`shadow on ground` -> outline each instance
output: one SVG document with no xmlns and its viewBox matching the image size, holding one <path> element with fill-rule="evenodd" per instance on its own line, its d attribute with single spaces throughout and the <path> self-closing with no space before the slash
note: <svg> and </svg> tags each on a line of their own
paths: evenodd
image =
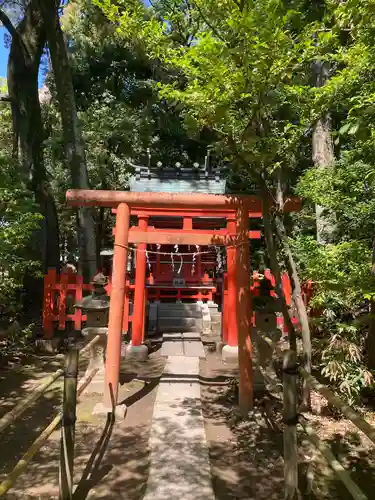
<svg viewBox="0 0 375 500">
<path fill-rule="evenodd" d="M 122 367 L 120 398 L 128 405 L 127 419 L 114 422 L 107 418 L 92 416 L 93 405 L 101 400 L 101 396 L 88 394 L 81 397 L 81 402 L 77 408 L 78 420 L 76 427 L 76 443 L 74 468 L 75 500 L 100 498 L 105 500 L 114 498 L 132 500 L 141 499 L 146 486 L 149 460 L 148 439 L 157 384 L 166 361 L 157 356 L 146 363 L 139 363 L 128 360 Z M 11 490 L 3 497 L 9 500 L 16 499 L 47 499 L 58 498 L 58 461 L 60 445 L 60 431 L 56 431 L 37 454 Z M 52 418 L 60 409 L 61 387 L 55 387 L 46 399 L 42 399 L 36 407 L 24 417 L 1 442 L 1 479 L 10 471 L 17 461 Z M 26 388 L 22 389 L 21 381 L 29 381 L 29 371 L 20 373 L 14 385 L 17 390 L 17 400 L 25 396 Z M 39 368 L 34 364 L 29 370 L 38 374 Z M 40 374 L 46 375 L 46 369 L 40 367 Z M 48 366 L 51 372 L 60 366 Z"/>
</svg>

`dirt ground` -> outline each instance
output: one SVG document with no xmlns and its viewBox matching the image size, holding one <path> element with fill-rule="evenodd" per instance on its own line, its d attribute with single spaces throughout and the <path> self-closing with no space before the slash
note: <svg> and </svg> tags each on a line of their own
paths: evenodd
<svg viewBox="0 0 375 500">
<path fill-rule="evenodd" d="M 214 491 L 217 500 L 283 499 L 283 476 L 281 403 L 276 397 L 265 392 L 257 393 L 255 407 L 248 420 L 242 422 L 236 407 L 236 386 L 232 382 L 236 374 L 222 363 L 218 353 L 207 352 L 207 358 L 200 365 L 203 409 L 211 466 Z M 126 362 L 122 364 L 120 398 L 128 407 L 126 419 L 114 423 L 92 415 L 92 407 L 102 398 L 98 395 L 83 396 L 77 410 L 75 474 L 75 500 L 94 499 L 142 500 L 148 476 L 148 439 L 157 387 L 165 362 L 157 348 L 146 363 Z M 319 416 L 310 414 L 309 419 L 319 435 L 331 444 L 335 453 L 344 463 L 358 484 L 371 498 L 375 498 L 375 455 L 369 441 L 362 437 L 350 422 L 323 415 L 321 411 Z M 38 435 L 60 409 L 61 401 L 61 380 L 51 387 L 38 403 L 0 438 L 0 480 L 8 473 Z M 4 499 L 58 499 L 58 462 L 60 432 L 56 431 L 34 458 Z M 61 366 L 61 356 L 32 356 L 28 355 L 0 371 L 0 416 L 7 412 L 33 388 L 38 381 Z M 322 458 L 308 445 L 301 432 L 300 437 L 300 482 L 303 499 L 350 499 L 349 494 L 337 482 Z M 83 359 L 81 369 L 82 376 L 86 363 Z"/>
</svg>

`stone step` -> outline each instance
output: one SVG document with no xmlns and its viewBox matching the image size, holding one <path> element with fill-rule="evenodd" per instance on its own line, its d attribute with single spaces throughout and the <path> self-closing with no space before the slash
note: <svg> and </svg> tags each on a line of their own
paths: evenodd
<svg viewBox="0 0 375 500">
<path fill-rule="evenodd" d="M 158 310 L 158 317 L 159 319 L 168 318 L 196 318 L 201 319 L 202 317 L 202 312 L 197 310 L 188 311 L 183 309 L 179 310 L 175 309 L 171 308 L 173 309 L 164 309 Z"/>
<path fill-rule="evenodd" d="M 169 327 L 176 327 L 176 331 L 189 331 L 190 327 L 192 331 L 196 331 L 196 328 L 202 328 L 202 319 L 192 318 L 176 318 L 171 317 L 167 318 L 160 318 L 158 323 L 159 331 L 163 332 L 167 331 L 166 328 L 170 331 Z"/>
<path fill-rule="evenodd" d="M 200 305 L 189 304 L 189 305 L 180 304 L 176 304 L 170 303 L 172 304 L 159 304 L 158 309 L 160 311 L 178 311 L 197 312 L 201 312 L 202 309 Z"/>
<path fill-rule="evenodd" d="M 168 325 L 170 326 L 165 326 L 163 327 L 163 331 L 169 333 L 179 333 L 184 332 L 188 330 L 191 332 L 192 331 L 199 333 L 202 331 L 202 327 L 198 325 L 186 327 L 184 327 L 173 325 Z"/>
</svg>

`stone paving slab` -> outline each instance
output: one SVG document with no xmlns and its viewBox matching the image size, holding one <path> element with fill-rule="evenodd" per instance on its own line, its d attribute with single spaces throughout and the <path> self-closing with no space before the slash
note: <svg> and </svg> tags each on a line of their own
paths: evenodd
<svg viewBox="0 0 375 500">
<path fill-rule="evenodd" d="M 163 342 L 161 350 L 161 355 L 166 357 L 171 356 L 180 356 L 204 358 L 206 357 L 203 345 L 201 341 L 201 334 L 198 332 L 188 332 L 184 333 L 163 334 Z"/>
<path fill-rule="evenodd" d="M 173 380 L 166 383 L 160 382 L 157 395 L 156 404 L 166 405 L 170 405 L 175 403 L 181 406 L 185 404 L 194 404 L 195 407 L 199 401 L 200 403 L 200 388 L 198 380 L 194 382 L 186 381 L 188 382 L 177 382 Z"/>
<path fill-rule="evenodd" d="M 182 358 L 178 356 L 169 356 L 163 372 L 163 377 L 165 374 L 178 375 L 194 375 L 199 378 L 199 359 L 195 358 Z"/>
<path fill-rule="evenodd" d="M 143 500 L 165 500 L 169 499 L 194 500 L 214 500 L 208 451 L 203 418 L 199 380 L 199 357 L 190 357 L 170 356 L 167 361 L 159 386 L 154 407 L 152 424 L 149 441 L 150 453 L 150 466 L 146 492 Z"/>
<path fill-rule="evenodd" d="M 184 351 L 183 344 L 182 340 L 178 340 L 176 341 L 163 341 L 162 347 L 161 350 L 161 356 L 169 357 L 170 356 L 181 356 L 181 358 L 184 354 Z"/>
<path fill-rule="evenodd" d="M 184 352 L 185 356 L 190 357 L 206 358 L 205 353 L 202 342 L 193 340 L 194 341 L 188 341 L 184 340 L 183 344 Z"/>
</svg>

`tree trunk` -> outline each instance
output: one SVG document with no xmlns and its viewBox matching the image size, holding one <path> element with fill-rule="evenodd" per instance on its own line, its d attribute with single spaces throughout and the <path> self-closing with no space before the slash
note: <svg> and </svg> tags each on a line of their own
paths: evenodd
<svg viewBox="0 0 375 500">
<path fill-rule="evenodd" d="M 370 301 L 369 320 L 369 328 L 368 333 L 365 344 L 366 354 L 367 367 L 371 370 L 375 370 L 375 299 L 373 296 Z M 372 244 L 373 245 L 372 258 L 372 272 L 373 280 L 375 277 L 375 237 Z"/>
<path fill-rule="evenodd" d="M 331 122 L 330 115 L 326 114 L 315 123 L 312 138 L 312 158 L 316 168 L 326 168 L 333 164 L 334 160 L 334 152 L 333 143 L 331 135 Z M 316 204 L 317 242 L 320 244 L 327 244 L 334 241 L 335 233 L 336 229 L 335 224 L 335 214 Z M 315 82 L 317 87 L 323 86 L 328 78 L 328 74 L 329 68 L 327 63 L 321 62 L 317 62 L 313 65 L 316 76 Z"/>
<path fill-rule="evenodd" d="M 297 352 L 297 341 L 296 332 L 290 316 L 283 289 L 280 269 L 277 256 L 277 251 L 275 243 L 272 219 L 272 215 L 270 214 L 269 195 L 268 189 L 263 185 L 262 192 L 262 208 L 264 228 L 264 233 L 269 259 L 270 259 L 271 269 L 276 281 L 276 290 L 281 308 L 281 311 L 283 315 L 284 321 L 288 329 L 288 337 L 291 350 Z"/>
<path fill-rule="evenodd" d="M 48 44 L 50 52 L 56 87 L 62 123 L 66 160 L 70 168 L 73 189 L 89 189 L 89 183 L 83 139 L 79 123 L 76 106 L 70 66 L 67 49 L 58 15 L 59 2 L 55 0 L 39 0 L 46 27 Z M 91 279 L 96 272 L 97 265 L 96 256 L 95 226 L 91 210 L 87 208 L 80 208 L 77 215 L 80 246 L 80 257 L 83 273 L 86 279 Z"/>
<path fill-rule="evenodd" d="M 277 208 L 275 218 L 274 217 L 277 236 L 283 250 L 285 264 L 288 271 L 289 278 L 291 282 L 293 290 L 293 300 L 298 316 L 301 327 L 302 334 L 304 367 L 307 372 L 311 374 L 311 359 L 312 353 L 311 340 L 311 336 L 309 324 L 309 320 L 305 304 L 303 300 L 302 289 L 298 274 L 297 268 L 288 240 L 287 234 L 284 223 L 284 197 L 285 187 L 282 181 L 282 172 L 280 168 L 276 173 L 277 177 L 276 196 L 276 200 Z M 304 381 L 303 389 L 302 404 L 305 409 L 310 409 L 311 405 L 309 386 Z"/>
<path fill-rule="evenodd" d="M 285 254 L 285 261 L 289 276 L 293 289 L 293 299 L 297 312 L 302 331 L 303 353 L 303 357 L 304 367 L 307 372 L 311 374 L 311 358 L 312 354 L 311 335 L 308 316 L 305 304 L 303 298 L 301 284 L 298 275 L 297 269 L 288 241 L 284 224 L 281 215 L 280 215 L 275 218 L 276 227 L 279 239 L 282 244 Z M 310 390 L 306 382 L 304 382 L 303 397 L 303 406 L 307 409 L 311 408 L 310 397 Z"/>
<path fill-rule="evenodd" d="M 29 4 L 22 20 L 15 29 L 2 10 L 1 19 L 12 36 L 8 64 L 8 89 L 12 112 L 13 130 L 13 155 L 19 162 L 24 186 L 32 191 L 39 211 L 43 217 L 40 227 L 34 234 L 31 243 L 30 253 L 32 258 L 41 262 L 42 266 L 41 271 L 45 272 L 50 267 L 58 268 L 60 264 L 58 219 L 54 200 L 49 184 L 44 162 L 43 149 L 43 128 L 38 90 L 38 75 L 41 58 L 46 39 L 43 21 L 40 14 L 38 0 L 32 0 Z M 40 280 L 29 274 L 25 279 L 25 285 L 27 301 L 25 305 L 26 311 L 32 315 L 40 314 L 43 285 Z"/>
</svg>

